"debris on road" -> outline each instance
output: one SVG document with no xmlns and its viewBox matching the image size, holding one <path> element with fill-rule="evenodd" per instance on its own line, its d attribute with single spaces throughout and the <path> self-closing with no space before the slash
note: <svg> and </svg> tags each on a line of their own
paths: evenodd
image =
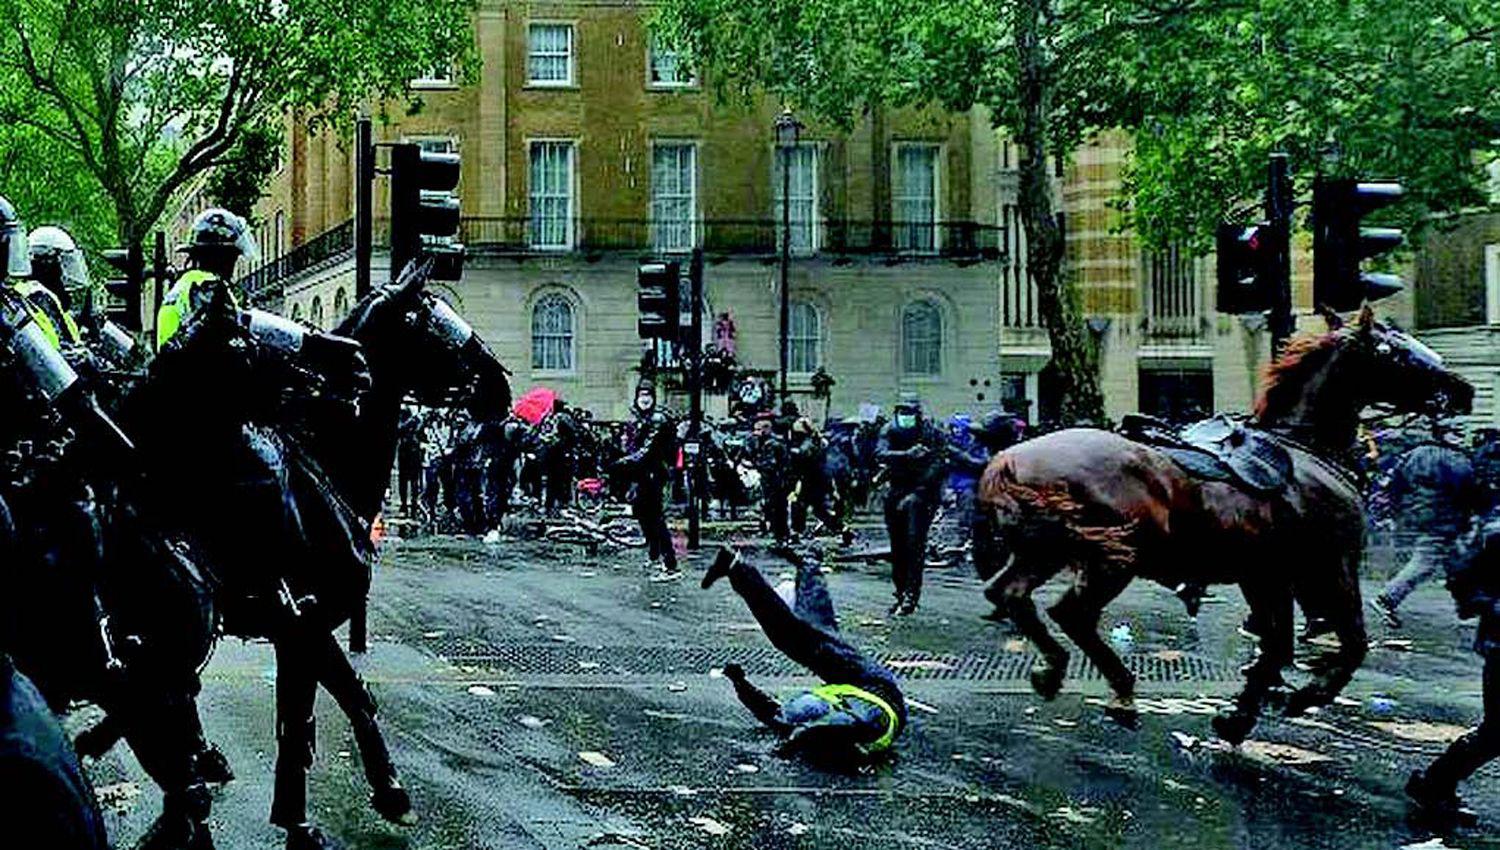
<svg viewBox="0 0 1500 850">
<path fill-rule="evenodd" d="M 935 659 L 895 659 L 887 662 L 887 666 L 897 670 L 919 669 L 924 670 L 937 670 L 946 671 L 955 669 L 954 664 Z"/>
<path fill-rule="evenodd" d="M 591 847 L 613 845 L 617 845 L 634 848 L 638 850 L 650 850 L 650 846 L 631 836 L 615 832 L 596 834 L 586 842 L 585 847 Z"/>
<path fill-rule="evenodd" d="M 746 763 L 740 763 L 735 766 L 736 771 L 743 774 L 752 774 L 757 773 L 761 770 L 757 765 Z"/>
<path fill-rule="evenodd" d="M 1409 652 L 1413 650 L 1414 644 L 1412 640 L 1406 639 L 1392 639 L 1381 640 L 1380 647 L 1394 651 L 1403 652 Z"/>
<path fill-rule="evenodd" d="M 613 768 L 617 763 L 612 759 L 604 754 L 596 751 L 581 751 L 578 755 L 581 760 L 589 765 L 600 768 Z"/>
<path fill-rule="evenodd" d="M 905 704 L 910 708 L 915 709 L 924 713 L 935 715 L 939 713 L 938 709 L 932 706 L 908 697 Z"/>
<path fill-rule="evenodd" d="M 670 682 L 667 687 L 670 692 L 679 693 L 687 691 L 687 685 L 685 681 L 675 680 Z"/>
<path fill-rule="evenodd" d="M 487 686 L 480 684 L 475 684 L 467 687 L 467 692 L 471 695 L 481 697 L 490 697 L 495 696 L 495 691 Z"/>
<path fill-rule="evenodd" d="M 534 730 L 540 730 L 549 725 L 553 721 L 526 714 L 522 714 L 515 719 L 519 724 L 526 728 Z"/>
<path fill-rule="evenodd" d="M 1466 727 L 1454 724 L 1424 721 L 1371 721 L 1371 725 L 1390 735 L 1405 740 L 1421 743 L 1450 744 L 1468 731 Z"/>
<path fill-rule="evenodd" d="M 1332 756 L 1290 745 L 1251 739 L 1243 742 L 1240 746 L 1240 751 L 1255 760 L 1290 766 L 1308 765 L 1332 761 Z"/>
<path fill-rule="evenodd" d="M 127 781 L 98 787 L 95 792 L 99 804 L 102 808 L 119 812 L 123 812 L 129 809 L 140 794 L 139 786 L 135 783 Z"/>
<path fill-rule="evenodd" d="M 724 824 L 712 818 L 704 816 L 695 816 L 688 819 L 691 823 L 707 834 L 715 836 L 724 836 L 729 834 L 730 828 Z"/>
</svg>

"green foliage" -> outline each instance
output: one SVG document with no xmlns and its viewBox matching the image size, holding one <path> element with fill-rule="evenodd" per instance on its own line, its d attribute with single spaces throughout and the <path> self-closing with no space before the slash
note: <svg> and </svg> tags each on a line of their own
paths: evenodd
<svg viewBox="0 0 1500 850">
<path fill-rule="evenodd" d="M 64 227 L 81 245 L 89 249 L 99 249 L 113 244 L 118 231 L 114 210 L 98 185 L 73 157 L 46 136 L 29 127 L 0 124 L 0 192 L 15 204 L 28 228 L 49 225 Z"/>
<path fill-rule="evenodd" d="M 137 242 L 157 221 L 176 192 L 189 182 L 245 151 L 239 145 L 247 129 L 266 127 L 294 109 L 322 120 L 343 120 L 369 98 L 399 95 L 426 68 L 455 59 L 465 66 L 473 55 L 470 16 L 474 0 L 197 0 L 0 0 L 0 124 L 24 126 L 49 141 L 59 162 L 73 161 L 112 205 L 121 239 Z"/>
<path fill-rule="evenodd" d="M 251 219 L 255 205 L 264 195 L 264 184 L 281 163 L 285 135 L 274 124 L 246 129 L 221 163 L 214 168 L 205 185 L 206 196 L 211 203 Z"/>
</svg>

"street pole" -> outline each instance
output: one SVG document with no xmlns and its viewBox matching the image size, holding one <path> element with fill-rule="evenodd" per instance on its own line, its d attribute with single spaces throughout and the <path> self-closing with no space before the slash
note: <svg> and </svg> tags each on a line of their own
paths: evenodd
<svg viewBox="0 0 1500 850">
<path fill-rule="evenodd" d="M 1272 339 L 1272 360 L 1278 355 L 1296 327 L 1292 305 L 1290 236 L 1293 204 L 1288 155 L 1282 151 L 1270 154 L 1266 200 L 1266 215 L 1271 231 L 1273 250 L 1271 261 L 1275 282 L 1269 320 Z"/>
<path fill-rule="evenodd" d="M 354 242 L 355 264 L 355 301 L 370 293 L 372 289 L 373 213 L 373 185 L 375 177 L 375 160 L 372 133 L 372 120 L 367 116 L 360 116 L 356 126 L 355 175 L 355 213 Z M 349 630 L 349 650 L 353 653 L 362 653 L 368 650 L 368 591 L 358 598 L 351 616 Z"/>
<path fill-rule="evenodd" d="M 703 406 L 703 353 L 702 348 L 704 269 L 702 248 L 694 248 L 690 262 L 690 282 L 691 316 L 687 349 L 690 390 L 690 404 L 688 444 L 692 448 L 686 455 L 689 503 L 688 514 L 688 549 L 699 550 L 701 542 L 701 509 L 704 480 L 702 434 Z"/>
<path fill-rule="evenodd" d="M 371 291 L 373 233 L 373 186 L 375 175 L 374 148 L 372 141 L 372 123 L 370 117 L 362 117 L 357 120 L 355 163 L 356 176 L 355 219 L 355 300 L 359 299 Z"/>
<path fill-rule="evenodd" d="M 780 277 L 779 342 L 779 393 L 783 406 L 787 402 L 789 394 L 788 380 L 789 362 L 789 314 L 790 310 L 789 291 L 790 244 L 790 159 L 793 148 L 778 141 L 778 147 L 781 152 L 782 164 L 782 219 Z"/>
</svg>

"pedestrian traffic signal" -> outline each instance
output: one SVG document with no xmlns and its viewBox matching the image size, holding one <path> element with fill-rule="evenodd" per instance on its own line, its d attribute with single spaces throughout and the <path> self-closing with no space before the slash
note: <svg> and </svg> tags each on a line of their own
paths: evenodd
<svg viewBox="0 0 1500 850">
<path fill-rule="evenodd" d="M 1216 245 L 1217 279 L 1216 307 L 1219 312 L 1233 314 L 1259 313 L 1274 307 L 1276 281 L 1274 261 L 1276 255 L 1273 230 L 1266 222 L 1252 224 L 1223 224 L 1218 228 Z"/>
<path fill-rule="evenodd" d="M 143 253 L 139 244 L 127 248 L 107 249 L 101 252 L 103 257 L 120 275 L 106 280 L 105 287 L 108 297 L 105 312 L 106 317 L 121 327 L 133 332 L 139 332 L 143 329 L 142 312 L 142 297 L 146 276 Z"/>
<path fill-rule="evenodd" d="M 1362 182 L 1352 179 L 1320 180 L 1315 183 L 1313 205 L 1314 249 L 1314 302 L 1338 311 L 1354 310 L 1364 303 L 1393 295 L 1405 287 L 1397 275 L 1361 271 L 1361 261 L 1390 251 L 1400 245 L 1404 237 L 1400 229 L 1360 227 L 1360 220 L 1371 212 L 1397 202 L 1403 195 L 1403 186 L 1393 182 Z"/>
<path fill-rule="evenodd" d="M 433 279 L 455 281 L 461 278 L 464 259 L 464 246 L 456 240 L 461 218 L 459 198 L 453 193 L 459 183 L 460 161 L 456 154 L 427 152 L 414 144 L 399 144 L 392 147 L 391 174 L 391 276 L 396 278 L 410 261 L 424 254 L 434 257 Z"/>
<path fill-rule="evenodd" d="M 672 341 L 677 340 L 681 319 L 680 268 L 677 262 L 641 264 L 638 269 L 638 332 L 641 339 L 658 339 Z"/>
</svg>

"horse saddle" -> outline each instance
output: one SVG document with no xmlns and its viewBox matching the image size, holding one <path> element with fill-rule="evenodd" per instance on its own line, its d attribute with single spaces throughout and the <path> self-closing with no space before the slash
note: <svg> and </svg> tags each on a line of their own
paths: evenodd
<svg viewBox="0 0 1500 850">
<path fill-rule="evenodd" d="M 1292 478 L 1293 464 L 1290 453 L 1274 435 L 1223 414 L 1202 420 L 1179 431 L 1164 421 L 1141 414 L 1127 414 L 1122 421 L 1121 433 L 1129 439 L 1152 446 L 1170 457 L 1188 473 L 1200 479 L 1229 482 L 1258 496 L 1277 495 L 1285 489 Z"/>
</svg>

